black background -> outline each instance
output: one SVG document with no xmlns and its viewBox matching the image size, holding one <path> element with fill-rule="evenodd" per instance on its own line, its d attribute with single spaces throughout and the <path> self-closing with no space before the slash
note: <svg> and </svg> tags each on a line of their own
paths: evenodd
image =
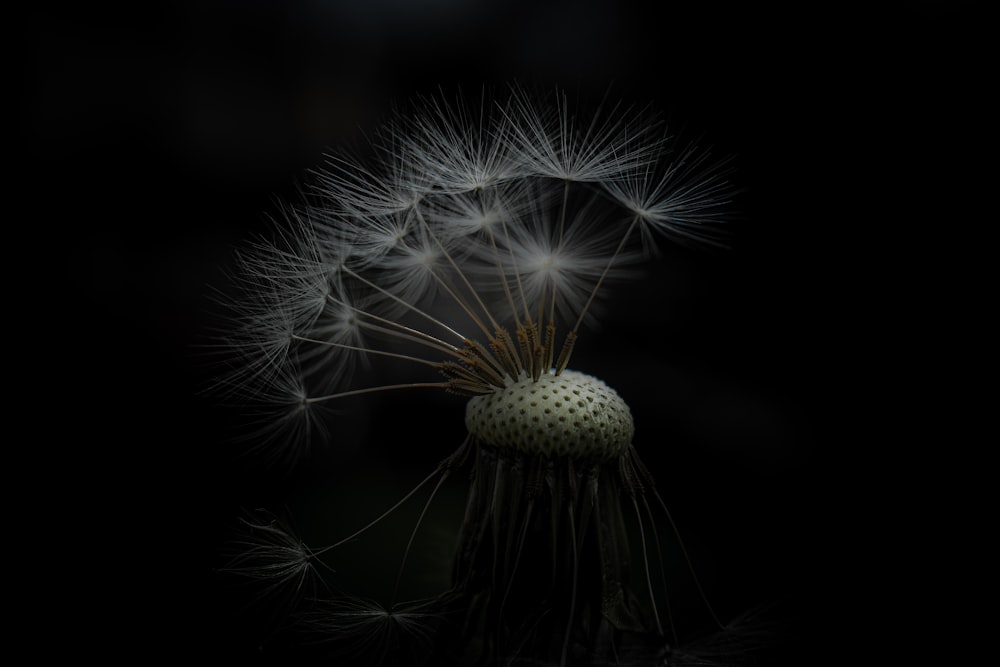
<svg viewBox="0 0 1000 667">
<path fill-rule="evenodd" d="M 16 141 L 25 148 L 12 177 L 9 216 L 12 280 L 14 355 L 30 366 L 28 430 L 38 489 L 19 497 L 37 550 L 25 618 L 42 636 L 37 652 L 248 660 L 256 643 L 211 572 L 224 527 L 241 507 L 285 502 L 305 485 L 336 484 L 380 464 L 401 482 L 420 477 L 461 438 L 460 408 L 398 399 L 381 406 L 399 419 L 378 422 L 380 449 L 324 456 L 302 477 L 288 480 L 232 462 L 228 416 L 198 394 L 210 375 L 196 351 L 211 320 L 210 286 L 224 288 L 233 250 L 263 228 L 266 215 L 328 147 L 350 139 L 416 93 L 523 80 L 653 104 L 722 155 L 735 155 L 735 182 L 746 188 L 730 252 L 670 251 L 645 286 L 621 295 L 622 314 L 577 359 L 621 391 L 637 415 L 637 443 L 681 521 L 713 564 L 720 606 L 731 612 L 762 599 L 779 599 L 790 619 L 784 658 L 790 664 L 839 663 L 911 647 L 909 613 L 917 607 L 935 619 L 944 612 L 927 601 L 943 587 L 930 568 L 911 572 L 910 559 L 957 532 L 927 490 L 940 487 L 949 444 L 930 434 L 933 411 L 910 399 L 948 392 L 935 380 L 955 362 L 934 356 L 936 323 L 957 320 L 961 307 L 947 280 L 970 267 L 956 260 L 956 245 L 979 234 L 962 209 L 981 177 L 973 176 L 984 80 L 985 22 L 976 3 L 908 3 L 877 11 L 822 3 L 807 9 L 734 8 L 722 3 L 552 2 L 226 2 L 218 0 L 126 9 L 36 10 L 20 16 L 16 30 L 23 71 Z M 928 525 L 925 544 L 897 550 L 913 525 Z M 426 424 L 425 410 L 451 410 L 456 419 Z M 642 435 L 651 431 L 671 448 L 643 449 Z M 350 514 L 375 507 L 352 497 Z M 933 439 L 933 452 L 914 443 Z"/>
</svg>

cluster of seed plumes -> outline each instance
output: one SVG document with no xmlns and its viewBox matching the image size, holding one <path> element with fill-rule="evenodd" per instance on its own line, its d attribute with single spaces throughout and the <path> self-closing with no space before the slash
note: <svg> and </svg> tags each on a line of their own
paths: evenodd
<svg viewBox="0 0 1000 667">
<path fill-rule="evenodd" d="M 580 334 L 606 306 L 606 288 L 631 276 L 637 265 L 653 254 L 657 237 L 714 243 L 729 191 L 720 167 L 694 148 L 676 145 L 655 116 L 618 107 L 598 106 L 589 115 L 577 114 L 562 93 L 537 98 L 515 86 L 505 98 L 470 101 L 423 100 L 379 126 L 362 152 L 335 152 L 308 178 L 302 203 L 285 206 L 275 234 L 243 254 L 239 275 L 248 297 L 238 304 L 237 325 L 226 345 L 238 354 L 224 385 L 252 409 L 263 450 L 295 459 L 323 430 L 325 404 L 372 392 L 432 388 L 469 396 L 507 395 L 564 375 Z M 517 436 L 470 417 L 469 428 L 485 441 L 551 453 L 570 451 L 575 441 L 591 455 L 602 449 L 611 457 L 631 430 L 623 416 L 602 416 L 594 411 L 560 414 L 572 427 L 545 426 L 533 433 L 519 411 L 504 417 L 520 429 Z M 577 390 L 606 392 L 596 381 Z M 549 424 L 544 410 L 536 423 Z"/>
</svg>

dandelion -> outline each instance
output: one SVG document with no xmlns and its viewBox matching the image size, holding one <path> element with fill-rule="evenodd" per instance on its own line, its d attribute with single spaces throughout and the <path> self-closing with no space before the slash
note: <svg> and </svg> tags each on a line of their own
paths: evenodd
<svg viewBox="0 0 1000 667">
<path fill-rule="evenodd" d="M 321 420 L 315 409 L 380 392 L 440 390 L 465 401 L 466 440 L 402 500 L 352 534 L 313 555 L 355 540 L 422 489 L 433 486 L 403 554 L 397 582 L 424 515 L 442 484 L 461 468 L 471 470 L 466 511 L 454 557 L 451 586 L 432 600 L 410 608 L 394 599 L 386 606 L 346 592 L 309 611 L 306 626 L 327 631 L 342 660 L 384 661 L 399 652 L 388 645 L 405 636 L 428 645 L 427 664 L 681 664 L 686 653 L 677 650 L 660 551 L 661 527 L 677 532 L 632 439 L 637 432 L 629 406 L 615 388 L 570 364 L 615 284 L 633 277 L 658 236 L 690 241 L 716 240 L 732 190 L 720 165 L 691 147 L 676 153 L 651 114 L 605 105 L 588 114 L 572 110 L 562 92 L 537 99 L 515 87 L 506 99 L 448 102 L 440 98 L 422 99 L 411 112 L 401 112 L 373 135 L 366 157 L 338 154 L 313 175 L 301 208 L 285 211 L 288 224 L 277 242 L 261 243 L 241 261 L 246 297 L 232 342 L 241 360 L 227 381 L 235 395 L 277 401 L 264 436 L 290 460 L 314 447 Z M 293 568 L 274 567 L 274 581 L 294 585 Z"/>
</svg>

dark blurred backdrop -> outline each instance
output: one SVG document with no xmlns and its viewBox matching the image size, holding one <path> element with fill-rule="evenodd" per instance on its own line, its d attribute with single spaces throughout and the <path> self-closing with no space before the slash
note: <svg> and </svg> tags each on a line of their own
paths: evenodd
<svg viewBox="0 0 1000 667">
<path fill-rule="evenodd" d="M 242 507 L 301 501 L 303 488 L 330 480 L 332 499 L 349 480 L 384 468 L 402 490 L 459 442 L 461 408 L 387 399 L 384 409 L 417 416 L 428 408 L 456 418 L 421 432 L 379 425 L 380 450 L 322 456 L 303 477 L 288 479 L 235 460 L 228 415 L 198 393 L 211 377 L 198 350 L 212 321 L 211 287 L 225 291 L 233 250 L 250 238 L 327 148 L 352 139 L 415 94 L 523 82 L 652 105 L 720 156 L 733 155 L 741 216 L 729 252 L 670 251 L 645 288 L 622 295 L 623 316 L 605 327 L 596 346 L 576 353 L 629 399 L 638 421 L 637 443 L 683 525 L 709 561 L 719 606 L 732 613 L 763 598 L 780 599 L 792 620 L 786 657 L 800 665 L 847 660 L 864 640 L 894 646 L 892 619 L 906 606 L 891 583 L 899 566 L 885 555 L 909 506 L 893 490 L 916 456 L 900 436 L 897 383 L 914 373 L 890 323 L 920 294 L 934 295 L 935 281 L 917 270 L 911 243 L 938 229 L 928 218 L 940 192 L 965 176 L 952 151 L 982 97 L 983 23 L 976 3 L 903 2 L 891 9 L 850 9 L 834 2 L 784 10 L 745 3 L 399 0 L 282 2 L 210 0 L 111 9 L 88 6 L 26 11 L 14 27 L 23 70 L 16 141 L 26 149 L 14 170 L 8 225 L 38 238 L 21 245 L 13 235 L 8 252 L 26 264 L 13 288 L 46 315 L 37 339 L 45 416 L 40 420 L 45 487 L 29 504 L 42 510 L 33 527 L 60 545 L 57 587 L 38 623 L 81 653 L 221 660 L 253 658 L 255 642 L 211 572 L 225 527 Z M 645 390 L 654 374 L 671 378 L 652 401 Z M 355 514 L 383 501 L 349 496 Z M 644 434 L 664 445 L 643 451 Z"/>
</svg>

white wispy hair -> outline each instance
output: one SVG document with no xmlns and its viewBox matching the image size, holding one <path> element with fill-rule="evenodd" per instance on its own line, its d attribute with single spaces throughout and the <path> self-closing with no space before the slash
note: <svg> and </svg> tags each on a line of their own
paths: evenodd
<svg viewBox="0 0 1000 667">
<path fill-rule="evenodd" d="M 504 110 L 510 126 L 509 132 L 515 142 L 518 159 L 525 173 L 569 181 L 601 182 L 643 167 L 656 159 L 660 141 L 653 133 L 660 123 L 648 113 L 637 112 L 620 104 L 599 107 L 587 116 L 579 117 L 572 108 L 564 91 L 556 90 L 540 102 L 523 88 L 515 88 Z"/>
<path fill-rule="evenodd" d="M 708 152 L 698 150 L 696 146 L 687 146 L 672 160 L 648 164 L 622 173 L 605 181 L 602 185 L 612 197 L 633 214 L 639 223 L 645 248 L 656 248 L 655 235 L 665 237 L 675 242 L 720 244 L 722 237 L 719 223 L 725 221 L 734 192 L 728 181 L 725 161 L 712 162 Z"/>
<path fill-rule="evenodd" d="M 432 194 L 458 194 L 490 188 L 520 176 L 516 145 L 512 140 L 512 128 L 505 120 L 499 109 L 490 103 L 484 90 L 478 103 L 472 103 L 460 95 L 451 104 L 437 97 L 419 97 L 410 115 L 397 115 L 382 136 L 390 136 L 379 145 L 383 152 L 398 156 L 417 167 L 411 171 L 415 191 Z"/>
<path fill-rule="evenodd" d="M 321 564 L 309 547 L 296 536 L 288 524 L 272 513 L 264 510 L 257 510 L 249 513 L 240 520 L 241 533 L 226 545 L 226 551 L 231 554 L 227 563 L 221 568 L 223 572 L 239 577 L 256 586 L 259 598 L 277 599 L 289 607 L 306 598 L 313 597 L 323 582 L 317 568 Z"/>
<path fill-rule="evenodd" d="M 607 203 L 591 194 L 562 226 L 548 207 L 540 207 L 510 227 L 509 233 L 502 241 L 502 258 L 506 275 L 517 277 L 525 302 L 531 307 L 555 310 L 561 321 L 570 322 L 583 310 L 588 298 L 602 277 L 620 278 L 628 273 L 626 268 L 639 258 L 634 252 L 620 253 L 609 272 L 609 248 L 613 249 L 621 239 L 621 230 L 615 225 L 607 224 Z"/>
<path fill-rule="evenodd" d="M 540 204 L 537 198 L 543 194 L 530 181 L 521 179 L 506 181 L 492 188 L 476 190 L 447 197 L 441 197 L 431 200 L 432 206 L 428 208 L 427 218 L 450 242 L 469 236 L 475 236 L 481 239 L 485 234 L 503 235 L 502 225 L 506 221 L 519 218 Z M 478 247 L 478 243 L 470 246 L 456 243 L 459 251 L 467 247 Z"/>
<path fill-rule="evenodd" d="M 416 664 L 420 655 L 429 650 L 442 617 L 442 613 L 433 611 L 430 605 L 422 601 L 385 605 L 375 600 L 352 595 L 340 594 L 327 600 L 300 616 L 300 629 L 308 633 L 318 642 L 327 642 L 335 646 L 338 663 L 372 665 L 395 664 Z"/>
</svg>

